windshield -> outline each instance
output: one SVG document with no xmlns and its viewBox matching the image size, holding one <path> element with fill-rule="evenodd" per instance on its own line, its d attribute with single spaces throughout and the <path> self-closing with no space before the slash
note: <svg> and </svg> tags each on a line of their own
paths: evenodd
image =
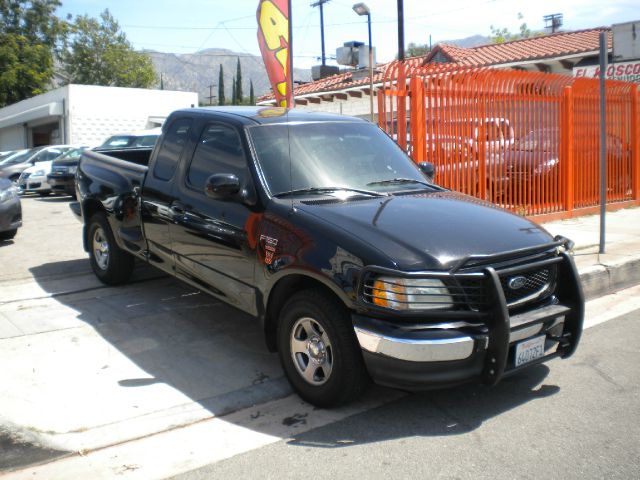
<svg viewBox="0 0 640 480">
<path fill-rule="evenodd" d="M 249 129 L 257 154 L 259 164 L 270 191 L 274 195 L 300 190 L 341 188 L 383 193 L 401 190 L 424 189 L 427 181 L 417 167 L 395 143 L 376 126 L 367 123 L 323 122 L 282 125 L 262 125 Z M 289 148 L 291 159 L 289 163 Z"/>
<path fill-rule="evenodd" d="M 17 164 L 22 163 L 28 159 L 33 153 L 33 151 L 26 149 L 28 150 L 23 150 L 16 153 L 4 159 L 0 162 L 0 166 L 5 166 Z"/>
<path fill-rule="evenodd" d="M 109 138 L 98 148 L 103 149 L 119 149 L 124 148 L 147 147 L 153 147 L 159 135 L 158 134 L 142 135 L 116 135 Z"/>
<path fill-rule="evenodd" d="M 529 150 L 533 150 L 552 151 L 557 150 L 558 140 L 558 129 L 541 129 L 531 131 L 517 142 L 520 149 Z"/>
<path fill-rule="evenodd" d="M 56 163 L 59 162 L 70 160 L 75 160 L 79 158 L 84 150 L 86 150 L 86 147 L 81 147 L 79 148 L 75 148 L 71 150 L 68 151 L 55 159 Z"/>
</svg>

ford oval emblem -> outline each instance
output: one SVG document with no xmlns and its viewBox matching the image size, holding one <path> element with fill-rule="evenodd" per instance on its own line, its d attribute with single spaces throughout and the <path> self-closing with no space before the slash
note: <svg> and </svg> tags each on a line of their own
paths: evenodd
<svg viewBox="0 0 640 480">
<path fill-rule="evenodd" d="M 522 276 L 515 276 L 517 277 L 513 277 L 508 280 L 508 284 L 509 288 L 513 290 L 517 290 L 525 286 L 525 285 L 527 281 L 526 277 Z"/>
</svg>

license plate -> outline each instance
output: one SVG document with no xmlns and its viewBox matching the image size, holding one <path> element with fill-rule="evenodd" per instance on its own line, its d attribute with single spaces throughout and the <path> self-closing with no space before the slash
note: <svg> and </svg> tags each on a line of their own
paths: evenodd
<svg viewBox="0 0 640 480">
<path fill-rule="evenodd" d="M 518 367 L 522 365 L 544 356 L 544 348 L 546 336 L 542 335 L 519 343 L 516 345 L 515 354 L 515 367 Z"/>
</svg>

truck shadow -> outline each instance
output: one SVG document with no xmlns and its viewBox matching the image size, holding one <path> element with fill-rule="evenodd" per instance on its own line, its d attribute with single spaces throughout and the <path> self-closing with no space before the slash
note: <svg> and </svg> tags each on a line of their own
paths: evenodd
<svg viewBox="0 0 640 480">
<path fill-rule="evenodd" d="M 133 362 L 138 368 L 126 368 L 126 372 L 143 370 L 145 375 L 111 378 L 112 382 L 101 387 L 111 395 L 160 384 L 168 385 L 198 403 L 213 415 L 219 416 L 259 403 L 289 395 L 292 391 L 281 370 L 277 356 L 267 351 L 260 325 L 255 319 L 144 264 L 137 265 L 132 280 L 123 286 L 107 287 L 100 283 L 91 271 L 88 258 L 43 264 L 29 270 L 41 289 L 76 317 L 64 320 L 63 325 L 78 325 L 78 320 L 89 326 L 120 354 L 103 359 L 87 359 L 92 362 L 103 363 L 102 369 L 121 367 L 123 363 Z M 183 404 L 176 404 L 174 399 L 161 404 L 161 408 L 173 409 L 179 417 L 185 409 Z M 186 414 L 190 421 L 196 417 Z"/>
<path fill-rule="evenodd" d="M 292 391 L 282 372 L 277 356 L 267 351 L 259 321 L 148 266 L 137 268 L 131 283 L 120 287 L 104 287 L 89 273 L 87 259 L 44 264 L 29 270 L 38 284 L 58 302 L 76 312 L 76 318 L 68 320 L 78 326 L 77 319 L 89 326 L 117 352 L 102 358 L 77 358 L 77 362 L 89 362 L 96 365 L 96 375 L 101 375 L 101 385 L 91 378 L 87 385 L 104 391 L 104 405 L 96 405 L 95 410 L 110 409 L 110 399 L 130 395 L 132 391 L 166 385 L 187 397 L 203 409 L 170 400 L 165 403 L 155 398 L 146 411 L 144 405 L 139 405 L 140 416 L 151 415 L 164 410 L 172 420 L 171 426 L 193 422 L 206 417 L 199 410 L 219 417 L 238 410 L 290 395 Z M 291 440 L 292 445 L 332 448 L 415 435 L 439 436 L 471 432 L 487 420 L 535 399 L 557 393 L 559 387 L 541 384 L 550 370 L 541 364 L 504 381 L 494 388 L 486 388 L 476 384 L 404 397 L 374 410 L 376 428 L 354 429 L 351 433 L 352 443 L 339 443 L 329 429 L 319 428 Z M 263 433 L 274 434 L 267 425 L 257 422 L 254 428 Z M 363 401 L 370 401 L 383 387 L 373 387 Z M 412 408 L 399 408 L 404 402 L 411 402 Z M 122 368 L 131 361 L 137 368 Z M 115 374 L 126 371 L 137 373 L 133 375 Z M 144 399 L 144 392 L 139 392 L 138 400 Z M 123 414 L 121 421 L 132 421 Z M 65 271 L 76 275 L 60 276 Z M 91 424 L 77 427 L 92 429 Z M 113 375 L 104 374 L 111 367 Z"/>
<path fill-rule="evenodd" d="M 340 448 L 401 438 L 420 437 L 435 437 L 467 434 L 482 426 L 484 422 L 521 406 L 532 400 L 553 396 L 561 390 L 558 386 L 543 383 L 550 370 L 546 365 L 536 365 L 512 377 L 504 379 L 497 386 L 489 388 L 476 384 L 469 384 L 444 390 L 415 393 L 373 410 L 361 413 L 350 418 L 338 429 L 330 425 L 301 434 L 288 441 L 290 445 L 305 447 L 330 448 Z"/>
</svg>

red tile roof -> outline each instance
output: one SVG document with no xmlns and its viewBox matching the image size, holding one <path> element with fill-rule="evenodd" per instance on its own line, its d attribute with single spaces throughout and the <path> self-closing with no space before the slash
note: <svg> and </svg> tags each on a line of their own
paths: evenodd
<svg viewBox="0 0 640 480">
<path fill-rule="evenodd" d="M 597 51 L 599 47 L 599 33 L 603 31 L 608 32 L 609 49 L 612 44 L 612 35 L 610 29 L 605 27 L 600 27 L 593 29 L 558 33 L 544 36 L 527 38 L 498 44 L 492 44 L 469 48 L 465 48 L 446 44 L 438 44 L 429 54 L 407 59 L 408 63 L 413 66 L 427 64 L 440 53 L 450 62 L 465 66 L 486 66 L 506 64 L 566 56 Z M 350 89 L 350 88 L 367 86 L 369 82 L 368 76 L 354 80 L 350 71 L 295 87 L 294 97 L 312 94 L 319 94 Z M 378 84 L 383 81 L 384 71 L 388 63 L 377 67 L 378 74 L 374 74 L 374 83 Z M 259 97 L 258 101 L 268 101 L 274 99 L 273 93 Z"/>
<path fill-rule="evenodd" d="M 612 35 L 610 29 L 605 27 L 569 32 L 562 32 L 544 36 L 527 38 L 503 43 L 486 45 L 470 48 L 463 48 L 446 44 L 438 44 L 427 57 L 427 63 L 440 53 L 446 57 L 451 62 L 466 66 L 485 66 L 505 64 L 572 55 L 597 51 L 599 47 L 599 32 L 608 32 L 609 49 L 612 43 Z"/>
</svg>

